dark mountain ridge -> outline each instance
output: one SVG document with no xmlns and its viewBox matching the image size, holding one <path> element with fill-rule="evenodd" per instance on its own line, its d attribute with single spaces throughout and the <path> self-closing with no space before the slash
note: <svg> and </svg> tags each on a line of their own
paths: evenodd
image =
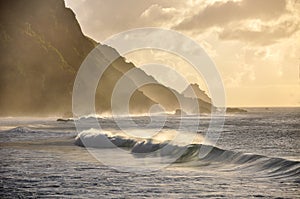
<svg viewBox="0 0 300 199">
<path fill-rule="evenodd" d="M 97 46 L 103 50 L 108 51 L 113 54 L 118 53 L 116 50 L 108 46 L 99 44 L 83 34 L 74 14 L 72 10 L 65 7 L 64 0 L 53 0 L 49 1 L 35 0 L 21 1 L 23 0 L 8 1 L 0 0 L 0 7 L 0 53 L 1 51 L 0 64 L 1 69 L 0 78 L 0 116 L 33 115 L 41 116 L 52 115 L 63 115 L 72 111 L 72 91 L 76 74 L 81 64 L 90 51 Z M 194 99 L 185 96 L 158 83 L 144 86 L 135 91 L 130 101 L 131 112 L 136 113 L 146 113 L 153 104 L 160 104 L 165 107 L 167 111 L 174 111 L 179 108 L 177 97 L 185 103 L 187 108 Z M 111 95 L 116 82 L 129 70 L 136 67 L 131 63 L 127 63 L 123 57 L 119 56 L 106 70 L 99 82 L 99 86 L 96 93 L 96 109 L 98 113 L 111 113 Z M 211 104 L 200 99 L 196 99 L 200 105 L 200 112 L 209 112 L 211 108 Z M 149 76 L 143 71 L 137 68 L 138 74 L 136 78 L 152 79 L 152 81 L 157 82 L 153 77 Z M 197 112 L 199 107 L 189 107 L 188 112 Z"/>
</svg>

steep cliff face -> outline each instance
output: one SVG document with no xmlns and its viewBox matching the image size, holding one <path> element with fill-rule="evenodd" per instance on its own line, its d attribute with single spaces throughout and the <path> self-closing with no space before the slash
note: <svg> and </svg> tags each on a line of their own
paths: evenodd
<svg viewBox="0 0 300 199">
<path fill-rule="evenodd" d="M 71 104 L 71 94 L 73 82 L 76 72 L 81 62 L 84 58 L 94 47 L 95 43 L 88 38 L 84 37 L 72 11 L 64 6 L 64 1 L 45 1 L 31 0 L 25 1 L 18 0 L 14 1 L 1 1 L 1 17 L 0 24 L 1 28 L 0 41 L 1 43 L 0 48 L 1 56 L 0 63 L 1 71 L 0 75 L 1 89 L 0 107 L 2 115 L 17 115 L 29 113 L 30 114 L 36 113 L 45 114 L 50 112 L 55 113 L 66 110 L 70 110 Z"/>
<path fill-rule="evenodd" d="M 66 8 L 63 0 L 25 0 L 27 1 L 19 0 L 10 1 L 0 0 L 0 89 L 0 115 L 4 116 L 11 115 L 62 115 L 65 113 L 71 113 L 72 97 L 72 91 L 76 74 L 82 62 L 91 50 L 98 44 L 90 38 L 84 36 L 72 10 Z M 149 85 L 138 89 L 133 95 L 130 102 L 131 112 L 140 113 L 147 112 L 150 106 L 158 103 L 164 106 L 169 111 L 174 111 L 180 108 L 176 97 L 181 99 L 187 104 L 194 100 L 185 96 L 162 85 Z M 99 83 L 96 95 L 96 110 L 100 113 L 111 112 L 111 97 L 113 89 L 117 81 L 129 70 L 136 67 L 130 63 L 126 63 L 124 57 L 119 57 L 116 61 L 111 64 L 104 73 Z M 211 106 L 210 104 L 198 99 L 201 111 L 208 112 Z M 147 75 L 138 68 L 139 72 L 136 78 L 149 79 L 156 81 L 153 77 Z M 117 53 L 113 48 L 103 45 L 98 47 L 112 53 Z M 195 107 L 190 107 L 190 109 L 195 109 Z"/>
<path fill-rule="evenodd" d="M 66 8 L 63 0 L 53 0 L 49 1 L 31 0 L 21 1 L 23 0 L 8 1 L 0 0 L 0 14 L 1 12 L 0 25 L 0 65 L 1 69 L 0 78 L 0 115 L 29 115 L 36 114 L 40 115 L 59 114 L 71 111 L 72 90 L 76 73 L 82 62 L 89 52 L 98 44 L 90 38 L 84 36 L 72 10 Z M 102 82 L 102 90 L 97 93 L 99 108 L 104 112 L 110 110 L 110 99 L 111 87 L 118 78 L 122 76 L 122 73 L 111 67 L 105 73 Z M 145 96 L 140 91 L 133 94 L 145 102 L 146 105 L 155 103 Z"/>
</svg>

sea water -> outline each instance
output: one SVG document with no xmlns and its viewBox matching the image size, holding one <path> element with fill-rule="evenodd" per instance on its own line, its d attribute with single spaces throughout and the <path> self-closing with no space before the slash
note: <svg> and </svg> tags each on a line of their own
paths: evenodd
<svg viewBox="0 0 300 199">
<path fill-rule="evenodd" d="M 125 124 L 125 129 L 120 129 L 114 119 L 109 117 L 97 118 L 102 129 L 88 129 L 84 132 L 77 132 L 73 121 L 56 121 L 57 118 L 0 118 L 0 134 L 1 158 L 0 169 L 1 175 L 0 198 L 7 198 L 27 197 L 32 198 L 147 198 L 197 198 L 201 197 L 216 198 L 300 198 L 300 108 L 273 108 L 267 109 L 261 108 L 251 109 L 245 113 L 229 114 L 225 116 L 225 122 L 217 142 L 205 157 L 199 157 L 201 146 L 210 146 L 210 142 L 205 137 L 211 119 L 209 115 L 180 117 L 174 116 L 168 116 L 159 134 L 151 135 L 151 130 L 156 130 L 156 126 L 148 125 L 150 119 L 145 116 L 139 116 L 133 117 L 135 123 L 141 126 L 142 136 L 138 137 L 139 129 L 132 129 L 130 125 L 126 126 L 127 122 L 132 119 L 128 117 L 116 118 Z M 171 164 L 162 166 L 158 169 L 138 168 L 139 173 L 128 169 L 134 165 L 128 163 L 138 159 L 143 160 L 145 152 L 154 152 L 165 146 L 170 140 L 174 139 L 174 134 L 179 131 L 187 137 L 192 135 L 196 137 L 188 146 L 173 146 L 172 150 L 182 147 L 186 147 L 184 153 Z M 116 153 L 114 149 L 96 143 L 106 138 L 127 152 L 124 156 Z M 193 119 L 200 121 L 196 132 L 188 132 L 194 124 Z M 111 166 L 100 159 L 108 158 L 118 165 Z M 106 155 L 96 159 L 92 151 Z M 179 128 L 180 119 L 186 119 L 185 126 Z M 158 120 L 153 124 L 158 124 L 161 116 L 156 116 L 151 120 Z M 153 153 L 160 157 L 162 153 Z M 136 132 L 128 136 L 128 132 Z M 89 147 L 85 143 L 92 143 Z M 148 139 L 152 135 L 154 139 Z"/>
</svg>

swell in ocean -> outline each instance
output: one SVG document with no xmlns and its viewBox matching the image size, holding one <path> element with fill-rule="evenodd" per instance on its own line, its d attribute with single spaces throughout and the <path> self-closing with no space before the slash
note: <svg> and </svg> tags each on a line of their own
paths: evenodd
<svg viewBox="0 0 300 199">
<path fill-rule="evenodd" d="M 199 168 L 204 165 L 211 165 L 216 164 L 220 167 L 224 166 L 229 170 L 251 170 L 255 172 L 265 172 L 268 176 L 281 178 L 282 177 L 287 178 L 292 177 L 295 181 L 300 183 L 300 161 L 290 160 L 278 157 L 272 157 L 256 154 L 250 154 L 228 150 L 225 150 L 214 146 L 203 144 L 190 144 L 185 146 L 173 145 L 168 142 L 170 141 L 164 141 L 152 139 L 137 139 L 120 135 L 113 134 L 108 131 L 98 132 L 94 129 L 89 129 L 91 130 L 84 131 L 78 134 L 75 139 L 75 144 L 82 147 L 104 149 L 119 147 L 129 150 L 132 155 L 137 158 L 149 157 L 149 154 L 154 157 L 161 156 L 171 156 L 173 151 L 184 150 L 182 154 L 173 164 L 177 166 L 183 166 Z M 203 150 L 209 152 L 203 156 L 201 152 Z"/>
<path fill-rule="evenodd" d="M 126 126 L 121 131 L 112 117 L 97 118 L 102 130 L 91 129 L 94 125 L 88 117 L 84 122 L 85 126 L 78 135 L 73 120 L 63 120 L 57 121 L 57 118 L 0 118 L 1 188 L 0 198 L 30 197 L 53 197 L 54 192 L 58 197 L 73 198 L 83 197 L 88 198 L 107 195 L 110 199 L 113 193 L 115 197 L 142 198 L 146 197 L 199 198 L 254 198 L 258 197 L 273 198 L 298 198 L 300 181 L 300 160 L 299 156 L 300 146 L 299 122 L 300 110 L 288 109 L 277 111 L 271 109 L 259 111 L 251 110 L 247 113 L 226 115 L 226 120 L 217 144 L 213 144 L 203 138 L 210 121 L 210 116 L 189 116 L 182 118 L 186 122 L 184 128 L 178 128 L 180 122 L 178 117 L 168 117 L 161 130 L 162 133 L 153 135 L 154 129 L 160 125 L 160 115 L 150 119 L 142 116 L 132 118 L 140 127 L 135 129 L 128 122 L 129 118 L 117 118 Z M 181 138 L 197 135 L 198 140 L 181 144 L 172 142 L 176 131 L 180 131 Z M 153 167 L 144 167 L 138 162 L 144 162 L 148 164 L 147 160 L 155 165 L 157 160 L 163 160 L 162 164 L 154 168 L 155 172 L 151 172 Z M 194 124 L 194 120 L 201 120 L 197 130 L 193 131 Z M 175 153 L 177 159 L 169 158 Z M 165 161 L 172 159 L 172 165 Z M 178 157 L 176 151 L 182 152 Z"/>
</svg>

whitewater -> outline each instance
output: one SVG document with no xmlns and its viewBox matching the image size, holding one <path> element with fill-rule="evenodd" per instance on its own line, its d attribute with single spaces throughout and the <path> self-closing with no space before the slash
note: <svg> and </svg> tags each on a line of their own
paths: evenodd
<svg viewBox="0 0 300 199">
<path fill-rule="evenodd" d="M 247 113 L 229 114 L 225 116 L 225 123 L 217 143 L 213 145 L 205 136 L 211 119 L 209 115 L 179 117 L 175 116 L 168 116 L 166 121 L 158 133 L 152 134 L 161 119 L 159 115 L 152 118 L 154 125 L 149 125 L 149 116 L 124 117 L 117 118 L 123 123 L 121 130 L 113 117 L 100 117 L 96 120 L 101 124 L 101 130 L 88 127 L 80 133 L 76 131 L 74 121 L 56 121 L 57 118 L 19 118 L 13 117 L 0 119 L 1 187 L 0 198 L 126 198 L 296 198 L 300 196 L 300 108 L 250 108 Z M 189 145 L 184 142 L 171 143 L 178 132 L 186 137 L 194 136 Z M 135 163 L 146 158 L 152 160 L 147 167 L 141 167 Z M 189 131 L 195 120 L 200 120 L 197 132 Z M 166 166 L 161 160 L 167 160 L 178 152 L 176 159 Z M 129 122 L 132 118 L 136 124 L 141 125 L 140 129 L 132 129 Z M 202 149 L 210 149 L 206 156 L 201 156 Z M 185 126 L 178 126 L 181 119 L 186 120 Z M 155 169 L 151 166 L 155 161 Z M 101 154 L 96 158 L 94 154 Z M 142 136 L 137 136 L 142 131 Z M 165 165 L 156 169 L 161 164 Z M 132 132 L 130 135 L 124 132 Z M 85 122 L 90 119 L 84 118 Z"/>
</svg>

